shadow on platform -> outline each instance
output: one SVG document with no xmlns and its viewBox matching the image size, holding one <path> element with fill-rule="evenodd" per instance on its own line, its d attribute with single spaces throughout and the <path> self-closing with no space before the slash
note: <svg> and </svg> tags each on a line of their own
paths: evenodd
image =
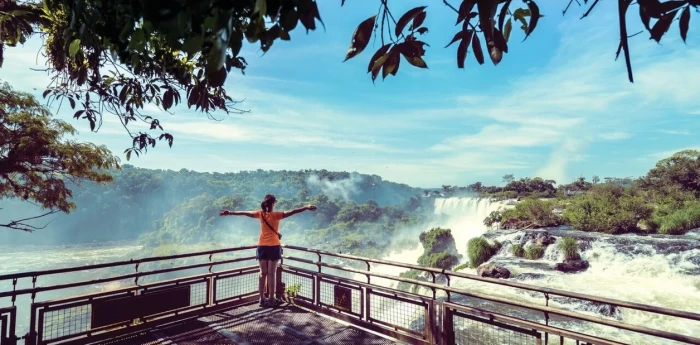
<svg viewBox="0 0 700 345">
<path fill-rule="evenodd" d="M 286 304 L 276 308 L 261 308 L 255 303 L 193 320 L 168 326 L 142 334 L 101 342 L 100 345 L 183 345 L 196 344 L 219 345 L 237 344 L 241 345 L 304 344 L 342 344 L 380 345 L 391 344 L 402 344 L 327 317 Z"/>
</svg>

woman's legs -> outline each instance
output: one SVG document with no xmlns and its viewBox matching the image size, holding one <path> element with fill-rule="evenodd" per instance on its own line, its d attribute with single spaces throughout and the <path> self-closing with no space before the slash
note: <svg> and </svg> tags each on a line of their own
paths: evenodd
<svg viewBox="0 0 700 345">
<path fill-rule="evenodd" d="M 277 270 L 278 260 L 268 260 L 267 262 L 268 266 L 267 269 L 268 275 L 267 273 L 268 281 L 268 286 L 270 293 L 270 299 L 275 298 L 276 290 L 277 276 L 276 274 Z"/>
<path fill-rule="evenodd" d="M 271 272 L 268 269 L 270 260 L 259 260 L 260 273 L 259 276 L 259 291 L 260 301 L 264 301 L 265 286 L 266 278 L 269 274 L 267 273 Z"/>
</svg>

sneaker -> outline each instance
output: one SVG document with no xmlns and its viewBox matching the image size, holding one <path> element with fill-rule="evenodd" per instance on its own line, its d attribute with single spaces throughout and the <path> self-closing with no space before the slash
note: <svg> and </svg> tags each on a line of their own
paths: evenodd
<svg viewBox="0 0 700 345">
<path fill-rule="evenodd" d="M 275 298 L 271 298 L 267 300 L 269 301 L 268 302 L 270 307 L 276 307 L 282 304 L 283 302 L 280 300 Z"/>
<path fill-rule="evenodd" d="M 266 298 L 261 298 L 259 301 L 259 307 L 265 308 L 270 306 L 269 300 Z"/>
</svg>

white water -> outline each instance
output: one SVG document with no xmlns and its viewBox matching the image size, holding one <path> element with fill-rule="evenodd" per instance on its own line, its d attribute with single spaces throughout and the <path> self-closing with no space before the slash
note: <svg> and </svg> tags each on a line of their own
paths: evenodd
<svg viewBox="0 0 700 345">
<path fill-rule="evenodd" d="M 576 274 L 567 274 L 544 268 L 530 267 L 523 265 L 534 261 L 512 258 L 506 245 L 494 259 L 510 259 L 514 264 L 505 266 L 515 275 L 521 273 L 537 273 L 545 275 L 541 278 L 524 281 L 528 284 L 553 288 L 695 312 L 700 311 L 700 277 L 682 272 L 695 267 L 688 257 L 699 254 L 698 250 L 666 255 L 658 254 L 651 245 L 638 245 L 634 254 L 623 254 L 610 242 L 602 238 L 593 242 L 591 249 L 582 252 L 582 257 L 590 262 L 590 269 Z M 43 250 L 4 247 L 0 246 L 0 274 L 91 264 L 148 256 L 148 253 L 140 252 L 138 246 L 121 245 L 114 246 L 47 248 Z M 447 216 L 426 225 L 426 229 L 438 226 L 452 229 L 459 252 L 465 256 L 467 240 L 487 232 L 482 220 L 493 210 L 506 206 L 502 203 L 491 203 L 485 199 L 461 198 L 436 199 L 436 216 L 443 214 Z M 675 318 L 651 316 L 647 313 L 622 309 L 622 322 L 700 337 L 700 322 L 679 320 Z M 541 296 L 533 296 L 517 290 L 496 285 L 463 280 L 456 280 L 453 285 L 473 292 L 504 297 L 543 306 L 544 300 Z M 592 325 L 573 324 L 566 327 L 587 333 L 635 344 L 673 344 L 673 342 L 647 336 L 623 334 L 617 330 Z M 386 260 L 415 264 L 423 249 L 419 247 L 389 255 Z M 536 261 L 550 266 L 561 259 L 557 246 L 548 246 L 544 259 Z M 388 266 L 373 265 L 372 271 L 393 275 L 397 275 L 406 270 Z M 584 313 L 576 303 L 568 302 L 562 305 L 555 301 L 550 301 L 550 305 Z M 23 279 L 17 288 L 31 286 L 31 279 Z M 20 308 L 19 328 L 27 317 L 21 313 L 25 308 Z M 114 286 L 95 286 L 92 291 L 115 288 Z M 503 242 L 518 235 L 518 233 L 498 238 Z M 38 300 L 58 297 L 40 293 Z M 84 272 L 92 278 L 96 278 L 102 272 Z M 9 299 L 0 299 L 0 306 L 9 305 Z M 50 283 L 56 283 L 68 278 L 58 276 Z M 40 278 L 37 285 L 47 285 L 48 281 Z M 358 281 L 366 281 L 364 276 L 357 276 Z M 396 315 L 388 308 L 387 315 Z M 476 273 L 471 268 L 465 273 Z M 0 290 L 5 290 L 8 286 L 0 286 Z M 373 278 L 372 283 L 382 283 Z"/>
<path fill-rule="evenodd" d="M 589 270 L 574 274 L 566 274 L 552 269 L 556 262 L 561 262 L 562 258 L 556 245 L 548 246 L 544 258 L 536 261 L 514 258 L 509 252 L 508 244 L 494 257 L 508 260 L 505 265 L 513 275 L 521 273 L 534 273 L 544 275 L 540 278 L 525 280 L 527 284 L 564 290 L 694 312 L 700 311 L 700 276 L 687 274 L 696 265 L 688 259 L 700 254 L 699 249 L 667 255 L 658 254 L 652 245 L 644 244 L 636 245 L 632 255 L 621 252 L 608 240 L 602 238 L 592 242 L 592 247 L 582 253 L 583 259 L 588 260 L 590 265 Z M 459 252 L 466 258 L 466 245 L 469 239 L 483 235 L 487 230 L 482 220 L 492 211 L 505 207 L 505 203 L 492 203 L 486 199 L 466 198 L 446 198 L 435 200 L 435 213 L 448 215 L 441 223 L 429 225 L 451 229 Z M 650 328 L 700 337 L 700 321 L 689 321 L 621 308 L 621 321 Z M 452 285 L 473 292 L 498 296 L 539 305 L 544 305 L 544 298 L 540 295 L 534 296 L 512 288 L 466 280 L 457 279 Z M 635 344 L 672 344 L 676 342 L 653 337 L 633 334 L 606 327 L 589 324 L 567 324 L 568 328 L 603 337 L 608 337 Z M 388 260 L 414 264 L 424 249 L 420 247 L 413 250 L 394 253 L 384 259 Z M 596 316 L 595 307 L 571 301 L 560 304 L 556 301 L 550 301 L 550 305 Z M 384 273 L 397 275 L 405 270 L 383 266 Z M 520 234 L 516 233 L 498 238 L 501 242 L 505 242 Z M 465 273 L 477 274 L 475 269 L 465 269 Z M 529 263 L 540 263 L 540 267 L 527 265 Z"/>
</svg>

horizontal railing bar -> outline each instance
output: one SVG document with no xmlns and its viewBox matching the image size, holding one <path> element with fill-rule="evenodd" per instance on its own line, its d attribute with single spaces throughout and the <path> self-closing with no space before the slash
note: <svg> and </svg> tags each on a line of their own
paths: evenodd
<svg viewBox="0 0 700 345">
<path fill-rule="evenodd" d="M 357 256 L 335 253 L 313 249 L 301 247 L 285 245 L 284 247 L 296 250 L 350 259 L 399 267 L 420 270 L 427 272 L 441 274 L 452 277 L 456 277 L 485 282 L 553 295 L 572 298 L 594 302 L 603 303 L 643 311 L 661 314 L 700 321 L 700 313 L 696 313 L 656 306 L 637 303 L 573 292 L 562 290 L 536 286 L 515 282 L 505 281 L 493 278 L 487 278 L 476 275 L 469 274 L 433 268 L 378 259 L 364 258 Z"/>
<path fill-rule="evenodd" d="M 389 275 L 369 272 L 321 262 L 315 262 L 316 265 L 342 270 L 349 272 L 361 274 L 369 274 L 376 277 L 394 280 L 442 290 L 448 292 L 460 294 L 466 296 L 477 298 L 543 312 L 572 318 L 624 329 L 635 332 L 688 343 L 693 344 L 700 344 L 700 338 L 696 338 L 648 328 L 633 325 L 620 322 L 593 317 L 577 313 L 549 307 L 538 306 L 527 303 L 518 302 L 502 298 L 466 292 L 466 291 L 442 285 Z M 296 258 L 285 257 L 285 259 L 295 260 Z M 300 260 L 309 261 L 304 259 Z"/>
<path fill-rule="evenodd" d="M 10 291 L 0 292 L 0 298 L 12 296 L 17 296 L 25 294 L 32 294 L 42 292 L 76 287 L 128 279 L 178 271 L 217 265 L 246 261 L 254 259 L 254 257 L 245 257 L 236 259 L 226 260 L 215 262 L 210 262 L 179 267 L 156 270 L 152 271 L 138 272 L 130 274 L 80 282 L 54 285 L 50 286 L 21 289 Z"/>
<path fill-rule="evenodd" d="M 320 273 L 284 264 L 280 266 L 285 270 L 285 269 L 317 276 L 328 279 L 337 280 L 344 283 L 354 284 L 363 287 L 372 289 L 373 291 L 379 291 L 388 294 L 392 294 L 396 296 L 401 296 L 404 298 L 411 299 L 411 298 L 419 300 L 426 304 L 433 299 L 431 298 L 417 294 L 382 286 L 374 285 L 354 280 L 336 276 L 324 273 Z"/>
<path fill-rule="evenodd" d="M 18 279 L 38 276 L 72 272 L 93 269 L 106 268 L 133 264 L 176 259 L 183 258 L 206 255 L 210 255 L 228 252 L 235 252 L 243 250 L 254 249 L 258 246 L 244 246 L 240 247 L 236 247 L 221 249 L 165 256 L 149 257 L 133 260 L 135 259 L 98 264 L 75 267 L 26 272 L 20 273 L 0 275 L 0 280 Z"/>
<path fill-rule="evenodd" d="M 42 307 L 54 305 L 64 307 L 63 304 L 74 301 L 83 299 L 92 300 L 102 297 L 109 297 L 140 289 L 145 290 L 162 287 L 171 284 L 181 284 L 206 282 L 208 278 L 230 273 L 239 272 L 251 273 L 257 270 L 258 266 L 249 266 L 222 271 L 209 273 L 160 281 L 148 284 L 125 287 L 109 291 L 90 293 L 81 295 L 38 302 L 33 303 L 37 307 Z"/>
<path fill-rule="evenodd" d="M 85 300 L 93 300 L 98 299 L 101 297 L 111 297 L 114 295 L 120 295 L 131 291 L 166 286 L 169 284 L 183 283 L 197 283 L 206 282 L 206 279 L 212 275 L 212 273 L 206 273 L 204 274 L 161 281 L 148 284 L 123 287 L 109 291 L 93 292 L 65 298 L 60 298 L 32 303 L 35 307 L 55 306 L 63 306 L 63 304 L 74 301 Z"/>
<path fill-rule="evenodd" d="M 505 322 L 515 324 L 521 327 L 528 327 L 549 333 L 554 335 L 563 336 L 574 340 L 585 341 L 590 343 L 594 343 L 598 345 L 627 345 L 622 343 L 592 336 L 547 325 L 543 325 L 539 323 L 507 316 L 502 314 L 495 313 L 477 308 L 469 307 L 448 302 L 443 302 L 445 306 L 458 312 L 462 311 L 463 312 L 473 313 L 479 316 L 495 320 L 499 320 Z"/>
</svg>

